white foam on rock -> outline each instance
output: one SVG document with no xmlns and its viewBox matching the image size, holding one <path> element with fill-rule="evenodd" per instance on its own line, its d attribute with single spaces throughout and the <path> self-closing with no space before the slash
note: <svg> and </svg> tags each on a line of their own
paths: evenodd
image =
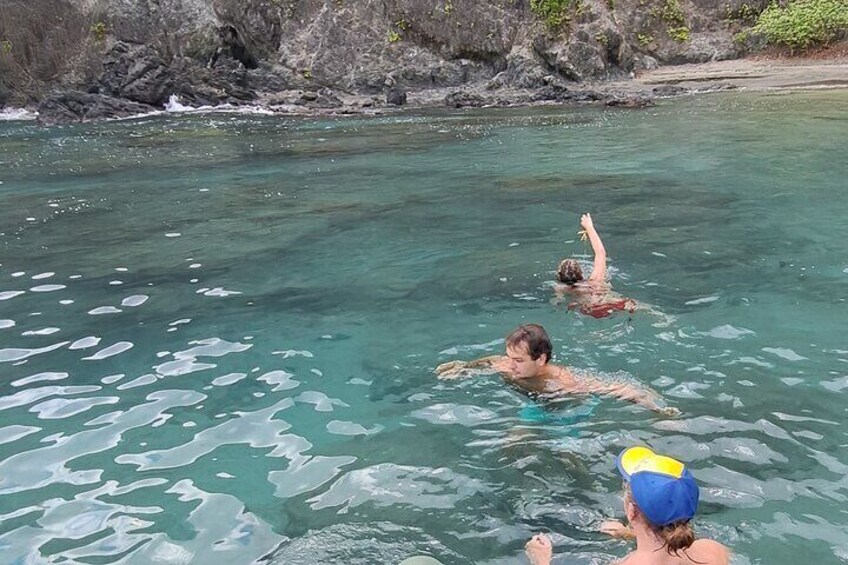
<svg viewBox="0 0 848 565">
<path fill-rule="evenodd" d="M 234 106 L 230 104 L 225 104 L 213 106 L 207 105 L 196 107 L 188 106 L 182 103 L 177 95 L 172 94 L 164 107 L 166 113 L 208 113 L 213 112 L 247 114 L 274 115 L 274 111 L 258 106 Z"/>
<path fill-rule="evenodd" d="M 29 121 L 37 119 L 38 115 L 38 112 L 33 112 L 23 108 L 6 108 L 1 110 L 0 111 L 0 121 Z"/>
</svg>

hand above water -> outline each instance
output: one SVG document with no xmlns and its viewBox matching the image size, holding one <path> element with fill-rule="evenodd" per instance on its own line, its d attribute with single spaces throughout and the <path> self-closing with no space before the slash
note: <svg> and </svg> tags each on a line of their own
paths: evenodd
<svg viewBox="0 0 848 565">
<path fill-rule="evenodd" d="M 549 565 L 552 558 L 552 544 L 549 538 L 543 534 L 536 534 L 525 544 L 525 552 L 532 565 Z"/>
<path fill-rule="evenodd" d="M 476 374 L 481 374 L 495 372 L 509 372 L 509 359 L 504 356 L 493 355 L 470 361 L 463 361 L 457 360 L 444 363 L 436 367 L 435 371 L 439 379 L 451 379 L 469 376 Z"/>
<path fill-rule="evenodd" d="M 616 520 L 606 520 L 599 526 L 599 531 L 612 537 L 620 539 L 632 539 L 635 537 L 630 527 Z"/>
<path fill-rule="evenodd" d="M 589 213 L 586 213 L 581 216 L 581 227 L 588 232 L 594 231 L 593 221 Z"/>
<path fill-rule="evenodd" d="M 682 412 L 678 409 L 674 407 L 664 407 L 657 410 L 656 409 L 656 413 L 661 416 L 668 418 L 678 418 L 682 416 Z"/>
<path fill-rule="evenodd" d="M 436 367 L 435 372 L 439 379 L 453 379 L 463 377 L 465 372 L 469 369 L 467 362 L 458 360 L 456 360 L 443 363 Z"/>
</svg>

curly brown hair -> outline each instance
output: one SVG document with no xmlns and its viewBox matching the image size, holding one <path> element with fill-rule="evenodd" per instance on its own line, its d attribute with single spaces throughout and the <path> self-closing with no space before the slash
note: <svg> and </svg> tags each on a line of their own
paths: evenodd
<svg viewBox="0 0 848 565">
<path fill-rule="evenodd" d="M 557 280 L 561 283 L 566 284 L 571 286 L 584 279 L 582 269 L 579 263 L 574 259 L 565 259 L 560 264 L 557 271 Z"/>
</svg>

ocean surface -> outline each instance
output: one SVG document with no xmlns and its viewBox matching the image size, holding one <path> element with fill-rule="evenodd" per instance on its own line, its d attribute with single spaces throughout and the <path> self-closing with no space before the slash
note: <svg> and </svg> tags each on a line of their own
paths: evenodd
<svg viewBox="0 0 848 565">
<path fill-rule="evenodd" d="M 624 447 L 642 443 L 686 461 L 703 489 L 695 531 L 731 546 L 742 564 L 848 562 L 848 338 L 848 90 L 728 94 L 673 99 L 644 110 L 545 107 L 316 119 L 230 114 L 175 115 L 44 129 L 24 120 L 0 122 L 0 563 L 394 564 L 410 554 L 430 554 L 449 564 L 524 564 L 523 545 L 535 531 L 552 533 L 558 564 L 606 564 L 629 548 L 596 532 L 602 519 L 623 517 L 615 457 Z M 506 333 L 526 322 L 543 323 L 554 340 L 555 361 L 609 378 L 630 380 L 658 391 L 684 415 L 670 420 L 614 399 L 572 398 L 539 407 L 492 376 L 440 382 L 432 371 L 440 362 L 500 353 Z M 559 259 L 574 255 L 590 266 L 590 251 L 577 235 L 582 212 L 591 212 L 609 253 L 613 288 L 651 310 L 596 320 L 554 303 L 551 282 Z"/>
</svg>

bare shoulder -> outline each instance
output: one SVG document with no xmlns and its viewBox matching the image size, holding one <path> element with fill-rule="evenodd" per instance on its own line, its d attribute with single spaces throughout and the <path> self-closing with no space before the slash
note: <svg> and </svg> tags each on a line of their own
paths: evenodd
<svg viewBox="0 0 848 565">
<path fill-rule="evenodd" d="M 697 539 L 687 552 L 688 559 L 694 563 L 701 563 L 705 565 L 728 565 L 730 557 L 730 552 L 728 548 L 720 543 L 709 539 Z"/>
<path fill-rule="evenodd" d="M 696 541 L 685 553 L 686 559 L 672 561 L 676 562 L 684 562 L 688 565 L 728 565 L 729 561 L 730 551 L 726 547 L 719 543 L 712 540 L 702 539 Z M 619 561 L 614 562 L 613 565 L 655 565 L 656 561 L 656 554 L 652 551 L 641 551 L 637 550 L 630 553 L 625 557 Z"/>
<path fill-rule="evenodd" d="M 652 555 L 637 551 L 633 551 L 622 559 L 613 563 L 613 565 L 652 565 Z"/>
<path fill-rule="evenodd" d="M 560 297 L 570 294 L 573 290 L 571 286 L 561 283 L 555 283 L 553 288 L 556 295 Z"/>
<path fill-rule="evenodd" d="M 580 286 L 582 291 L 593 294 L 605 294 L 611 292 L 611 284 L 604 278 L 593 278 L 591 275 L 588 280 L 581 281 Z M 592 275 L 596 275 L 593 271 Z"/>
<path fill-rule="evenodd" d="M 561 384 L 569 388 L 577 388 L 578 383 L 573 371 L 569 367 L 565 366 L 557 365 L 555 375 L 556 380 Z"/>
<path fill-rule="evenodd" d="M 553 380 L 556 381 L 557 392 L 568 394 L 583 394 L 587 393 L 582 382 L 577 380 L 570 368 L 559 365 L 556 365 L 556 370 L 553 375 Z"/>
</svg>

